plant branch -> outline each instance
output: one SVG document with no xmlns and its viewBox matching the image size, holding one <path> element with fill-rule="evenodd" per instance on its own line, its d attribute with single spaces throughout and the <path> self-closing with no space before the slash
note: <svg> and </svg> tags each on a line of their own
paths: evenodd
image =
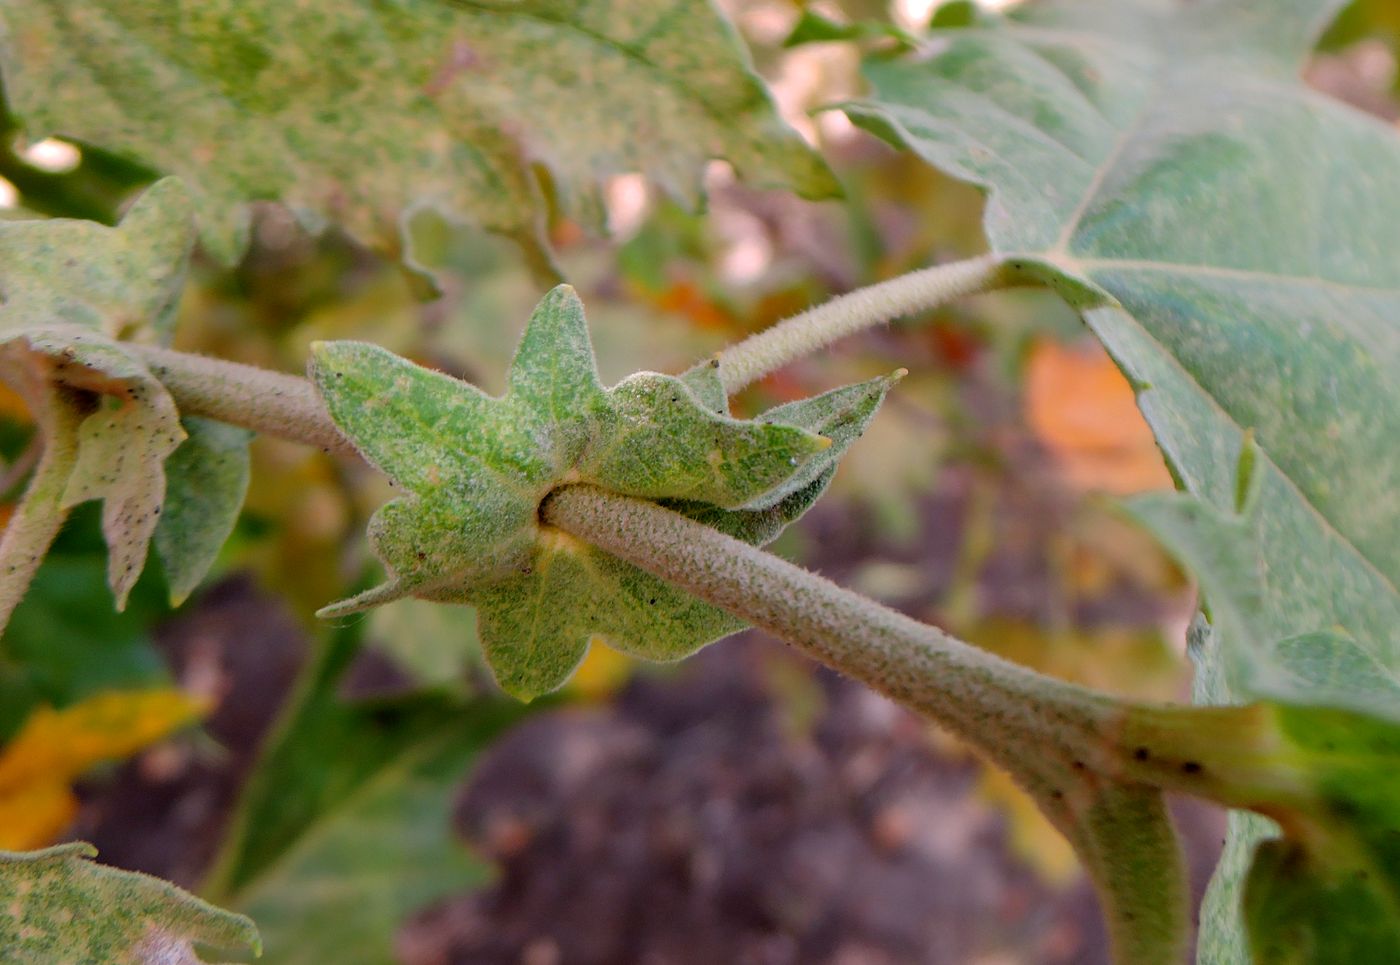
<svg viewBox="0 0 1400 965">
<path fill-rule="evenodd" d="M 568 485 L 552 492 L 540 507 L 542 521 L 652 573 L 786 641 L 822 663 L 860 681 L 961 736 L 1030 784 L 1061 791 L 1078 783 L 1086 773 L 1129 785 L 1149 786 L 1198 796 L 1236 807 L 1255 808 L 1262 802 L 1296 798 L 1303 794 L 1287 761 L 1279 757 L 1276 725 L 1269 704 L 1211 707 L 1127 701 L 1035 672 L 963 642 L 749 544 L 654 503 L 586 485 Z"/>
<path fill-rule="evenodd" d="M 634 564 L 784 639 L 820 662 L 858 680 L 953 731 L 1014 775 L 1072 842 L 1102 891 L 1104 910 L 1119 958 L 1148 965 L 1174 965 L 1182 956 L 1187 928 L 1185 879 L 1176 838 L 1156 784 L 1142 781 L 1132 772 L 1136 757 L 1121 740 L 1126 720 L 1138 706 L 1040 674 L 969 645 L 759 549 L 656 504 L 576 484 L 554 491 L 541 506 L 542 521 Z M 1104 852 L 1106 841 L 1132 841 L 1138 859 L 1125 865 Z"/>
<path fill-rule="evenodd" d="M 959 297 L 989 290 L 1011 283 L 999 255 L 984 256 L 924 269 L 847 293 L 783 321 L 719 353 L 719 376 L 729 394 L 798 358 L 816 351 L 850 334 L 914 312 L 931 309 Z"/>
<path fill-rule="evenodd" d="M 354 447 L 337 429 L 315 389 L 306 378 L 266 370 L 253 366 L 147 345 L 131 345 L 174 398 L 182 414 L 202 416 L 346 455 L 358 455 Z"/>
<path fill-rule="evenodd" d="M 45 384 L 30 398 L 36 420 L 40 422 L 43 439 L 42 454 L 24 495 L 0 537 L 0 633 L 5 628 L 14 610 L 24 596 L 48 549 L 69 514 L 64 502 L 65 491 L 77 459 L 78 447 L 78 427 L 84 417 L 69 390 L 55 384 Z"/>
<path fill-rule="evenodd" d="M 1078 761 L 1103 742 L 1102 733 L 1121 712 L 1115 700 L 1087 689 L 1044 676 L 969 645 L 755 547 L 653 503 L 578 484 L 556 490 L 541 508 L 544 522 L 622 558 L 790 642 L 819 661 L 861 681 L 996 754 L 996 748 L 1038 741 L 1037 756 L 1058 740 Z"/>
</svg>

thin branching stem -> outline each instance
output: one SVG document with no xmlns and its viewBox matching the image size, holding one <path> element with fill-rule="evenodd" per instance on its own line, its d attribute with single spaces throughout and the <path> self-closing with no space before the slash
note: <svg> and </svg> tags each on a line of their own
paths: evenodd
<svg viewBox="0 0 1400 965">
<path fill-rule="evenodd" d="M 0 468 L 0 498 L 2 498 L 22 482 L 36 466 L 44 450 L 42 434 L 35 435 L 16 458 L 8 464 Z"/>
<path fill-rule="evenodd" d="M 24 495 L 0 537 L 0 632 L 4 629 L 15 608 L 24 596 L 52 542 L 69 514 L 63 498 L 76 461 L 78 449 L 78 427 L 83 415 L 68 396 L 70 389 L 47 383 L 30 398 L 41 426 L 43 450 Z"/>
<path fill-rule="evenodd" d="M 1013 283 L 998 255 L 986 255 L 962 261 L 931 267 L 847 293 L 783 321 L 719 353 L 719 374 L 726 391 L 732 393 L 797 359 L 821 349 L 846 336 L 906 315 L 938 307 L 960 297 L 994 289 Z"/>
</svg>

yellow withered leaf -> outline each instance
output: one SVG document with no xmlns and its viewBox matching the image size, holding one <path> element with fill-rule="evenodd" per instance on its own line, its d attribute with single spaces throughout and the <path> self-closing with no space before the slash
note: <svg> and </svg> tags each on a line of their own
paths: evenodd
<svg viewBox="0 0 1400 965">
<path fill-rule="evenodd" d="M 17 735 L 0 750 L 0 850 L 22 850 L 40 847 L 54 840 L 72 820 L 78 806 L 69 786 L 82 772 L 99 762 L 127 757 L 201 717 L 209 708 L 209 701 L 168 687 L 138 690 L 102 692 L 64 709 L 37 708 L 27 719 Z"/>
</svg>

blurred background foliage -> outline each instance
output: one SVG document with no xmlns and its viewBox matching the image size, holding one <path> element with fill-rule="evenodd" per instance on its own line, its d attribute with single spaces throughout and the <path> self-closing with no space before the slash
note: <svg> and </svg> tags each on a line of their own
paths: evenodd
<svg viewBox="0 0 1400 965">
<path fill-rule="evenodd" d="M 499 699 L 478 656 L 471 610 L 402 601 L 336 628 L 316 625 L 311 611 L 374 578 L 363 525 L 390 490 L 366 467 L 273 439 L 257 439 L 247 508 L 208 585 L 172 613 L 158 565 L 149 566 L 124 613 L 113 612 L 95 512 L 76 512 L 0 642 L 0 848 L 28 848 L 79 835 L 95 839 L 108 861 L 159 873 L 261 916 L 270 961 L 438 961 L 710 961 L 1094 961 L 1104 954 L 1093 905 L 1067 847 L 1004 776 L 984 770 L 949 739 L 750 634 L 680 667 L 640 665 L 597 645 L 566 692 L 524 709 Z M 744 413 L 904 366 L 912 370 L 843 465 L 829 494 L 775 549 L 833 578 L 1011 659 L 1115 693 L 1182 698 L 1190 676 L 1182 650 L 1193 590 L 1149 539 L 1117 514 L 1112 497 L 1172 485 L 1125 381 L 1062 303 L 1042 292 L 983 296 L 852 339 L 759 382 L 735 402 Z M 817 108 L 859 93 L 860 54 L 902 50 L 932 17 L 953 25 L 981 14 L 968 2 L 726 0 L 786 118 L 823 151 L 845 186 L 845 203 L 814 203 L 740 187 L 722 162 L 711 167 L 707 211 L 684 211 L 629 175 L 608 184 L 611 238 L 590 237 L 565 219 L 550 226 L 562 268 L 583 296 L 606 381 L 643 368 L 671 372 L 831 295 L 982 249 L 980 196 Z M 259 207 L 250 252 L 232 269 L 197 255 L 178 326 L 177 347 L 295 373 L 314 339 L 364 338 L 498 392 L 519 331 L 541 292 L 512 244 L 422 211 L 410 221 L 411 256 L 434 281 L 354 245 L 334 230 L 312 237 L 284 209 Z M 8 118 L 0 146 L 0 217 L 71 216 L 110 222 L 152 173 L 87 145 L 19 141 Z M 1395 122 L 1400 9 L 1392 0 L 1357 0 L 1330 29 L 1308 73 L 1315 86 Z M 665 936 L 615 938 L 660 897 L 651 874 L 678 847 L 730 897 L 698 914 L 689 949 L 665 958 Z M 17 398 L 0 392 L 0 524 L 7 518 L 32 458 L 29 418 Z M 743 863 L 687 824 L 702 805 L 738 813 L 721 838 L 755 833 L 756 879 L 725 877 Z M 927 902 L 818 886 L 822 852 L 869 870 L 874 888 L 930 890 Z M 1194 813 L 1196 862 L 1208 873 L 1216 819 Z M 577 880 L 615 908 L 577 915 L 590 901 L 539 882 Z M 778 869 L 789 853 L 818 863 L 786 892 Z M 764 807 L 778 808 L 785 831 L 751 832 Z M 633 822 L 657 832 L 638 844 L 607 822 Z M 448 841 L 452 811 L 478 857 Z M 695 765 L 690 778 L 667 777 L 673 758 Z"/>
</svg>

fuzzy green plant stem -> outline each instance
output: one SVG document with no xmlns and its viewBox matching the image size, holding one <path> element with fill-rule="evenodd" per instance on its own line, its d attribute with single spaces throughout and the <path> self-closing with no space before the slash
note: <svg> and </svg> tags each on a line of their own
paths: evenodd
<svg viewBox="0 0 1400 965">
<path fill-rule="evenodd" d="M 1179 965 L 1187 932 L 1187 893 L 1180 850 L 1158 788 L 1130 775 L 1133 759 L 1118 738 L 1134 705 L 1030 670 L 969 645 L 763 551 L 650 502 L 580 485 L 557 489 L 542 504 L 541 522 L 608 551 L 787 641 L 816 660 L 862 682 L 954 732 L 1012 774 L 1072 842 L 1098 886 L 1117 959 L 1141 965 Z M 1116 849 L 1126 841 L 1135 858 L 1124 863 Z"/>
<path fill-rule="evenodd" d="M 356 450 L 335 426 L 311 383 L 302 377 L 275 372 L 248 365 L 155 346 L 133 345 L 154 376 L 164 384 L 183 415 L 200 415 L 267 434 L 308 444 L 332 452 L 355 456 Z"/>
<path fill-rule="evenodd" d="M 1118 717 L 1120 704 L 1110 697 L 1042 675 L 974 647 L 761 550 L 655 504 L 588 486 L 568 486 L 555 491 L 542 506 L 542 521 L 655 574 L 797 646 L 821 662 L 859 680 L 981 746 L 1035 740 L 1042 755 L 1050 743 L 1089 749 L 1102 743 L 1102 734 Z"/>
<path fill-rule="evenodd" d="M 1128 701 L 1039 673 L 970 645 L 771 554 L 651 502 L 575 484 L 553 491 L 541 507 L 541 521 L 618 556 L 779 637 L 826 665 L 860 681 L 965 738 L 998 763 L 1049 790 L 1069 789 L 1088 775 L 1195 795 L 1240 808 L 1292 796 L 1299 790 L 1290 771 L 1269 753 L 1276 734 L 1268 705 L 1205 707 Z"/>
<path fill-rule="evenodd" d="M 842 295 L 783 321 L 719 353 L 719 375 L 726 391 L 732 393 L 797 359 L 821 349 L 846 336 L 912 313 L 932 309 L 955 299 L 1015 283 L 997 255 L 987 255 L 916 271 Z"/>
</svg>

